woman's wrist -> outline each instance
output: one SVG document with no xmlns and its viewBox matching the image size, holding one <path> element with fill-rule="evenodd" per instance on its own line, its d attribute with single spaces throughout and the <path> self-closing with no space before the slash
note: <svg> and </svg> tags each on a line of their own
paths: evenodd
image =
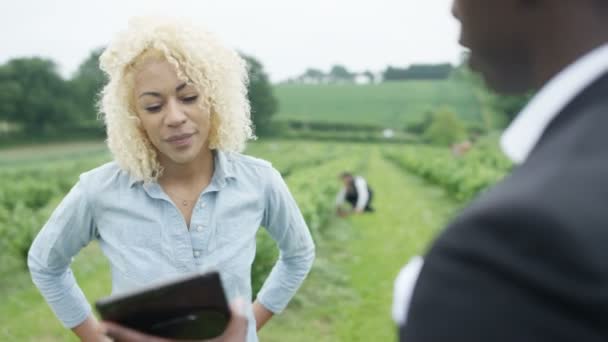
<svg viewBox="0 0 608 342">
<path fill-rule="evenodd" d="M 87 319 L 77 326 L 71 329 L 78 337 L 80 341 L 87 342 L 91 342 L 110 341 L 105 335 L 100 324 L 94 316 L 90 315 Z"/>
<path fill-rule="evenodd" d="M 258 331 L 272 318 L 274 314 L 260 303 L 257 299 L 253 304 L 253 311 L 256 322 L 256 330 Z"/>
</svg>

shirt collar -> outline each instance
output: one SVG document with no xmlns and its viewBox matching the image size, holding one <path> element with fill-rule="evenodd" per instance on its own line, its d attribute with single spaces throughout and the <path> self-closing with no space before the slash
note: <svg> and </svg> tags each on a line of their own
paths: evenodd
<svg viewBox="0 0 608 342">
<path fill-rule="evenodd" d="M 129 173 L 129 188 L 131 188 L 137 183 L 142 181 L 140 180 L 139 180 L 131 173 Z"/>
<path fill-rule="evenodd" d="M 608 44 L 604 44 L 590 52 L 567 67 L 555 76 L 539 91 L 519 114 L 503 134 L 501 140 L 501 145 L 504 152 L 513 162 L 520 164 L 525 161 L 550 123 L 574 98 L 588 86 L 608 71 Z"/>
<path fill-rule="evenodd" d="M 212 177 L 212 182 L 216 181 L 220 185 L 225 184 L 228 179 L 232 178 L 236 178 L 236 173 L 234 172 L 233 159 L 230 153 L 225 152 L 218 150 L 212 150 L 214 158 L 214 173 Z M 137 183 L 142 181 L 138 180 L 132 173 L 129 177 L 129 187 L 133 187 Z"/>
<path fill-rule="evenodd" d="M 213 150 L 215 165 L 214 173 L 213 178 L 219 180 L 220 184 L 225 183 L 228 179 L 237 177 L 234 171 L 233 159 L 230 153 L 225 152 L 218 150 Z"/>
</svg>

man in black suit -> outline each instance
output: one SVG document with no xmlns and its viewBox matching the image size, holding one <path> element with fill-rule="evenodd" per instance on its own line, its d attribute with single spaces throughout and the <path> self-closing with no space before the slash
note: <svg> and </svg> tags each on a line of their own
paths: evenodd
<svg viewBox="0 0 608 342">
<path fill-rule="evenodd" d="M 394 317 L 400 326 L 400 339 L 407 342 L 448 341 L 552 341 L 608 341 L 608 0 L 454 0 L 453 13 L 461 23 L 461 44 L 469 48 L 471 67 L 480 72 L 489 86 L 502 93 L 520 93 L 535 89 L 540 90 L 506 131 L 501 141 L 504 151 L 518 165 L 506 179 L 480 197 L 445 229 L 423 258 L 417 258 L 402 270 L 395 287 Z"/>
</svg>

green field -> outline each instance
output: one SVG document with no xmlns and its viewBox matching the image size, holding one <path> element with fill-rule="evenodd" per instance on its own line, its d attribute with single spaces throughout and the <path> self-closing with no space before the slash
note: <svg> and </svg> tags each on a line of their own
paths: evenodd
<svg viewBox="0 0 608 342">
<path fill-rule="evenodd" d="M 334 84 L 330 85 L 280 85 L 275 87 L 275 94 L 279 100 L 280 108 L 274 119 L 278 121 L 291 120 L 321 122 L 367 124 L 384 126 L 390 128 L 402 128 L 408 123 L 418 119 L 425 112 L 444 106 L 450 108 L 465 120 L 474 121 L 480 121 L 480 109 L 470 85 L 462 82 L 447 80 L 443 81 L 420 81 L 390 82 L 373 85 Z"/>
<path fill-rule="evenodd" d="M 463 203 L 461 191 L 472 197 L 471 189 L 452 189 L 450 183 L 463 184 L 481 174 L 493 175 L 504 173 L 507 166 L 497 161 L 493 150 L 480 147 L 471 157 L 456 159 L 444 150 L 425 147 L 370 144 L 346 144 L 278 140 L 252 143 L 246 153 L 269 160 L 282 173 L 308 224 L 317 245 L 317 257 L 310 275 L 285 312 L 271 321 L 260 333 L 261 341 L 390 341 L 395 339 L 395 330 L 390 315 L 393 282 L 401 266 L 413 255 L 422 253 L 432 238 Z M 0 239 L 0 259 L 0 297 L 4 300 L 0 310 L 0 341 L 76 341 L 75 337 L 61 326 L 29 279 L 19 254 L 9 255 L 13 251 L 21 251 L 29 246 L 31 234 L 40 228 L 56 204 L 81 172 L 110 158 L 101 143 L 73 144 L 7 149 L 0 151 L 0 160 L 5 161 L 0 170 Z M 375 190 L 376 213 L 343 219 L 332 216 L 332 204 L 339 184 L 335 175 L 346 169 L 365 175 Z M 77 279 L 91 302 L 110 293 L 110 277 L 108 264 L 95 243 L 76 256 L 73 266 Z M 254 287 L 259 287 L 277 255 L 272 242 L 261 230 L 253 273 Z M 445 169 L 460 170 L 446 176 Z M 484 190 L 476 182 L 475 192 Z M 442 186 L 432 185 L 428 179 Z M 9 258 L 16 262 L 5 263 Z"/>
</svg>

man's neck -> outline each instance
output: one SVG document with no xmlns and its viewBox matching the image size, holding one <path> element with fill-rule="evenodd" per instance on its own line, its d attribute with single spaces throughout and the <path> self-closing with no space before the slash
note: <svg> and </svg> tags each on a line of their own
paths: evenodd
<svg viewBox="0 0 608 342">
<path fill-rule="evenodd" d="M 596 14 L 577 11 L 573 11 L 566 17 L 555 20 L 553 25 L 539 25 L 532 48 L 532 53 L 534 64 L 534 74 L 535 88 L 539 89 L 562 70 L 596 48 L 608 43 L 608 26 L 605 22 L 598 19 Z M 558 26 L 558 29 L 553 29 Z"/>
</svg>

